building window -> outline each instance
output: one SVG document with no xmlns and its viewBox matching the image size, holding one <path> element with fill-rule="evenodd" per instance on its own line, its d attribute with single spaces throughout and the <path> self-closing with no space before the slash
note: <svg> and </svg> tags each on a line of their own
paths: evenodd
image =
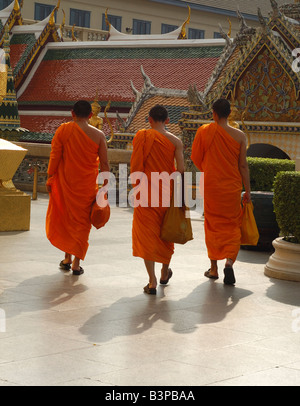
<svg viewBox="0 0 300 406">
<path fill-rule="evenodd" d="M 43 20 L 49 16 L 55 7 L 56 6 L 39 3 L 35 3 L 34 19 L 37 20 Z"/>
<path fill-rule="evenodd" d="M 214 37 L 215 39 L 220 38 L 222 38 L 222 36 L 220 32 L 214 32 Z"/>
<path fill-rule="evenodd" d="M 70 9 L 70 25 L 72 25 L 72 27 L 75 23 L 75 26 L 82 27 L 90 28 L 90 16 L 91 12 L 89 11 L 74 9 Z"/>
<path fill-rule="evenodd" d="M 150 21 L 138 20 L 134 19 L 133 22 L 133 34 L 142 35 L 151 33 L 151 23 Z"/>
<path fill-rule="evenodd" d="M 1 10 L 5 8 L 10 5 L 12 1 L 10 0 L 0 0 L 0 10 Z"/>
<path fill-rule="evenodd" d="M 161 26 L 161 34 L 165 34 L 176 30 L 179 27 L 175 25 L 164 24 L 164 22 Z"/>
<path fill-rule="evenodd" d="M 122 17 L 120 16 L 108 15 L 108 20 L 112 25 L 115 28 L 119 31 L 121 32 L 122 28 Z M 102 30 L 108 31 L 109 30 L 109 26 L 106 23 L 106 21 L 105 14 L 102 14 Z"/>
<path fill-rule="evenodd" d="M 188 38 L 191 39 L 204 39 L 204 37 L 205 31 L 203 30 L 189 28 Z"/>
</svg>

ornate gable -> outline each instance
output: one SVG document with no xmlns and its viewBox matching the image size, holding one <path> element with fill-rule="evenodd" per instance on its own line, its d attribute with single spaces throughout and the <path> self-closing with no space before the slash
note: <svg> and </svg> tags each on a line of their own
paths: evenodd
<svg viewBox="0 0 300 406">
<path fill-rule="evenodd" d="M 59 4 L 45 20 L 34 25 L 28 27 L 24 27 L 24 30 L 16 30 L 15 34 L 28 34 L 28 30 L 32 33 L 33 31 L 37 38 L 35 42 L 31 44 L 30 48 L 28 47 L 24 53 L 23 57 L 18 60 L 22 62 L 17 66 L 18 70 L 15 74 L 15 86 L 16 90 L 18 90 L 28 75 L 29 72 L 36 61 L 42 50 L 48 42 L 61 42 L 61 38 L 58 33 L 56 28 L 54 16 Z"/>
<path fill-rule="evenodd" d="M 8 7 L 0 11 L 1 30 L 0 33 L 0 47 L 2 47 L 5 39 L 4 38 L 5 31 L 8 27 L 8 31 L 12 31 L 10 30 L 16 25 L 23 25 L 23 20 L 21 14 L 21 8 L 19 4 L 18 0 L 13 1 Z"/>
<path fill-rule="evenodd" d="M 189 97 L 191 105 L 189 112 L 183 113 L 180 125 L 183 131 L 186 148 L 186 157 L 189 162 L 191 145 L 196 131 L 201 125 L 212 120 L 212 105 L 218 98 L 226 98 L 234 104 L 235 110 L 235 118 L 248 136 L 249 142 L 268 143 L 275 145 L 284 150 L 290 157 L 295 158 L 300 151 L 300 75 L 298 70 L 294 68 L 294 62 L 293 49 L 300 48 L 299 32 L 294 28 L 299 22 L 288 19 L 280 12 L 275 1 L 271 0 L 273 11 L 270 18 L 267 22 L 258 10 L 261 28 L 251 31 L 241 16 L 241 29 L 234 40 L 227 39 L 227 45 L 204 91 L 200 92 L 195 88 L 190 88 Z M 282 139 L 277 143 L 279 134 Z"/>
<path fill-rule="evenodd" d="M 291 60 L 287 61 L 287 55 L 282 55 L 272 43 L 264 43 L 251 62 L 242 73 L 235 85 L 234 97 L 236 106 L 242 113 L 247 107 L 247 119 L 253 121 L 288 122 L 299 122 L 300 110 L 299 96 L 300 90 L 300 85 L 299 76 L 291 68 Z"/>
<path fill-rule="evenodd" d="M 288 4 L 280 8 L 279 9 L 275 1 L 271 1 L 273 11 L 270 15 L 271 17 L 268 23 L 269 28 L 273 31 L 278 33 L 286 43 L 292 50 L 299 46 L 300 36 L 300 5 L 295 4 L 289 5 Z M 294 17 L 298 17 L 298 19 L 291 18 L 290 16 Z M 282 14 L 284 12 L 288 13 L 288 15 Z M 296 13 L 296 9 L 298 9 L 298 14 Z"/>
</svg>

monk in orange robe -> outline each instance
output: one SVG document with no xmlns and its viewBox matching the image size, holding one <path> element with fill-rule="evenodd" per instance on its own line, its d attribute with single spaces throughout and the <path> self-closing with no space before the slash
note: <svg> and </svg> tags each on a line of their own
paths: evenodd
<svg viewBox="0 0 300 406">
<path fill-rule="evenodd" d="M 230 114 L 230 103 L 224 99 L 220 99 L 213 104 L 213 113 L 214 123 L 200 127 L 193 142 L 191 158 L 198 169 L 204 173 L 204 199 L 205 237 L 208 254 L 211 262 L 211 267 L 204 275 L 209 278 L 218 279 L 218 260 L 226 259 L 224 271 L 225 276 L 224 283 L 230 285 L 235 283 L 235 277 L 233 269 L 233 265 L 236 260 L 240 248 L 241 238 L 241 217 L 242 213 L 241 202 L 241 195 L 243 184 L 245 188 L 244 201 L 250 203 L 250 184 L 248 164 L 246 159 L 247 141 L 245 134 L 241 131 L 230 126 L 227 119 Z"/>
<path fill-rule="evenodd" d="M 101 171 L 109 171 L 106 140 L 104 133 L 87 123 L 92 114 L 91 106 L 89 102 L 80 99 L 74 106 L 72 111 L 73 121 L 60 125 L 53 138 L 48 170 L 47 190 L 50 194 L 49 203 L 46 219 L 46 235 L 50 242 L 65 253 L 65 257 L 60 264 L 60 268 L 64 270 L 72 270 L 74 275 L 79 275 L 84 272 L 79 260 L 84 260 L 88 247 L 88 241 L 91 228 L 90 214 L 92 205 L 96 197 L 97 191 L 97 179 L 99 172 L 99 157 Z"/>
<path fill-rule="evenodd" d="M 169 122 L 168 113 L 166 109 L 160 105 L 156 105 L 150 111 L 149 116 L 150 130 L 140 130 L 133 139 L 133 151 L 131 161 L 131 177 L 133 185 L 137 185 L 137 181 L 136 174 L 142 175 L 143 179 L 137 179 L 141 182 L 134 189 L 139 188 L 139 192 L 135 195 L 135 205 L 134 209 L 132 233 L 133 255 L 143 259 L 149 276 L 149 284 L 144 288 L 144 292 L 150 294 L 156 294 L 157 282 L 155 274 L 155 261 L 162 264 L 160 284 L 167 284 L 172 276 L 172 271 L 169 266 L 174 250 L 174 244 L 161 240 L 160 235 L 161 226 L 167 209 L 170 204 L 170 182 L 159 182 L 155 191 L 152 175 L 156 173 L 169 175 L 175 172 L 174 160 L 176 160 L 178 172 L 184 173 L 183 146 L 181 140 L 171 133 L 166 130 L 166 126 Z M 140 200 L 137 205 L 137 195 L 139 195 Z M 168 202 L 164 201 L 164 196 L 167 196 Z M 144 200 L 142 195 L 146 196 Z"/>
</svg>

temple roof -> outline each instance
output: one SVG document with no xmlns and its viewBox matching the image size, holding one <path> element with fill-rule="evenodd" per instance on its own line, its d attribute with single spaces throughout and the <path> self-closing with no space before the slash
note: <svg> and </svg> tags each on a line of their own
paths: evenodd
<svg viewBox="0 0 300 406">
<path fill-rule="evenodd" d="M 169 41 L 151 42 L 143 41 L 132 44 L 123 44 L 106 42 L 68 43 L 54 43 L 48 44 L 42 56 L 25 82 L 18 90 L 18 101 L 20 105 L 28 104 L 49 105 L 67 105 L 81 98 L 92 99 L 99 90 L 99 101 L 106 101 L 110 99 L 120 105 L 130 106 L 134 99 L 134 95 L 130 86 L 131 80 L 136 88 L 141 88 L 144 82 L 140 72 L 141 66 L 150 77 L 154 85 L 159 87 L 183 90 L 187 90 L 191 83 L 196 83 L 199 89 L 203 89 L 221 54 L 224 46 L 224 39 L 206 41 L 202 40 Z"/>
<path fill-rule="evenodd" d="M 9 8 L 0 13 L 0 23 L 11 31 L 10 45 L 11 63 L 22 125 L 30 130 L 36 138 L 41 131 L 47 139 L 59 124 L 70 119 L 66 114 L 77 99 L 94 100 L 97 93 L 100 105 L 105 107 L 110 99 L 114 115 L 117 109 L 121 114 L 128 115 L 124 130 L 133 131 L 144 123 L 147 107 L 158 100 L 169 106 L 175 133 L 179 128 L 176 122 L 182 113 L 187 111 L 189 104 L 198 104 L 199 109 L 210 110 L 211 102 L 218 96 L 228 97 L 235 92 L 235 84 L 259 53 L 264 54 L 264 44 L 281 64 L 294 84 L 295 98 L 299 97 L 299 75 L 290 70 L 293 61 L 292 50 L 299 47 L 299 4 L 281 6 L 285 2 L 270 0 L 272 5 L 265 1 L 239 1 L 239 6 L 242 13 L 238 12 L 241 23 L 239 32 L 233 40 L 222 31 L 223 38 L 207 40 L 178 40 L 190 18 L 178 29 L 166 35 L 150 36 L 137 36 L 121 34 L 111 26 L 109 41 L 63 42 L 55 26 L 54 11 L 44 21 L 31 25 L 22 25 L 19 3 L 15 0 Z M 236 4 L 230 1 L 191 1 L 188 3 L 206 7 L 223 7 L 236 12 Z M 258 17 L 262 26 L 257 30 L 246 25 L 243 15 L 249 12 L 257 13 L 256 6 L 260 6 Z M 271 14 L 267 23 L 264 17 L 267 13 Z M 174 3 L 187 3 L 168 0 Z"/>
</svg>

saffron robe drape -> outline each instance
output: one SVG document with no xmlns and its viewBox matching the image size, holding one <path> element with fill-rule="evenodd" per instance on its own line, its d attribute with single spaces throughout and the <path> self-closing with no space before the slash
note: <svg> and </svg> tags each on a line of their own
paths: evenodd
<svg viewBox="0 0 300 406">
<path fill-rule="evenodd" d="M 163 195 L 168 188 L 167 196 L 170 196 L 170 186 L 161 182 L 158 186 L 158 190 L 151 190 L 151 174 L 165 172 L 169 175 L 175 172 L 174 157 L 175 159 L 175 147 L 166 137 L 155 130 L 140 130 L 133 139 L 133 152 L 131 160 L 131 175 L 134 184 L 133 174 L 139 172 L 145 174 L 145 187 L 148 192 L 148 198 L 142 204 L 148 207 L 139 206 L 134 208 L 132 232 L 132 238 L 133 256 L 140 257 L 144 259 L 165 264 L 169 264 L 174 251 L 174 244 L 161 240 L 160 235 L 161 227 L 165 213 L 168 207 L 164 207 Z M 159 193 L 159 202 L 158 207 L 151 207 L 151 197 L 155 198 L 157 193 Z M 168 204 L 170 203 L 170 198 Z"/>
<path fill-rule="evenodd" d="M 92 141 L 75 122 L 69 122 L 60 126 L 56 132 L 52 141 L 52 145 L 48 171 L 49 179 L 47 183 L 51 186 L 51 190 L 46 220 L 46 235 L 50 242 L 56 247 L 64 252 L 74 255 L 82 260 L 84 259 L 89 245 L 88 241 L 91 228 L 90 215 L 92 203 L 95 199 L 97 191 L 97 180 L 99 164 L 99 159 L 98 155 L 99 145 Z"/>
<path fill-rule="evenodd" d="M 204 201 L 205 237 L 208 255 L 211 260 L 218 260 L 229 258 L 235 261 L 240 248 L 241 238 L 241 219 L 242 213 L 241 204 L 242 178 L 239 169 L 240 144 L 234 139 L 220 126 L 216 123 L 212 123 L 199 128 L 193 142 L 191 158 L 198 169 L 204 173 Z"/>
</svg>

